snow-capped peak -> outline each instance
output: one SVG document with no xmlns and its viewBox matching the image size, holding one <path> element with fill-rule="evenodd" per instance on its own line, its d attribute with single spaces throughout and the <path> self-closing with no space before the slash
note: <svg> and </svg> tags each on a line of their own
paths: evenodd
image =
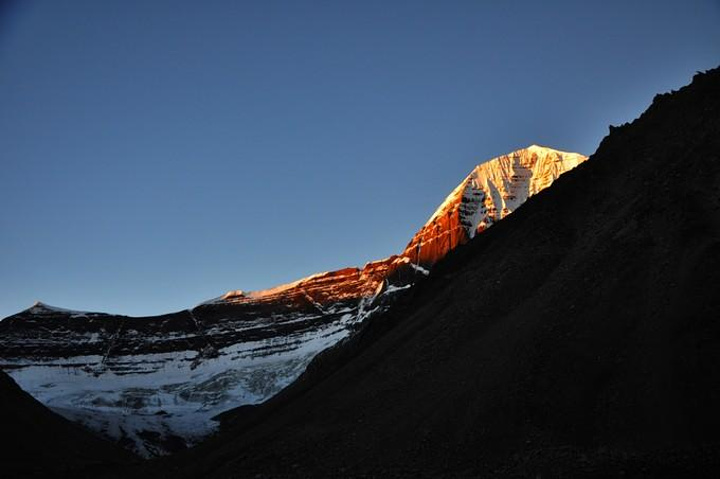
<svg viewBox="0 0 720 479">
<path fill-rule="evenodd" d="M 470 173 L 445 199 L 409 244 L 403 255 L 411 257 L 414 263 L 430 266 L 458 245 L 466 241 L 514 211 L 531 196 L 548 187 L 562 174 L 586 160 L 585 155 L 557 150 L 535 144 L 526 147 L 492 159 L 477 165 Z"/>
<path fill-rule="evenodd" d="M 70 315 L 95 315 L 102 314 L 104 313 L 99 313 L 84 311 L 72 310 L 49 305 L 40 301 L 35 301 L 32 306 L 25 310 L 25 312 L 35 315 L 63 314 Z"/>
</svg>

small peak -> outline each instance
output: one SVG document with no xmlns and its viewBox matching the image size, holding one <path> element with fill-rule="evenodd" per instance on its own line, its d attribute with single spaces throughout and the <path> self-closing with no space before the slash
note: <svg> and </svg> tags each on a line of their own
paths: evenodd
<svg viewBox="0 0 720 479">
<path fill-rule="evenodd" d="M 549 147 L 532 143 L 534 144 L 532 144 L 525 148 L 525 150 L 534 151 L 559 151 Z"/>
<path fill-rule="evenodd" d="M 53 308 L 39 300 L 36 300 L 28 310 L 32 312 L 44 311 L 48 311 L 53 309 Z"/>
<path fill-rule="evenodd" d="M 550 153 L 559 151 L 551 148 L 533 143 L 526 147 L 517 149 L 509 155 L 534 155 L 543 156 Z"/>
<path fill-rule="evenodd" d="M 554 154 L 566 156 L 574 156 L 581 157 L 584 159 L 588 158 L 586 156 L 580 153 L 572 152 L 563 150 L 559 150 L 554 148 L 533 143 L 527 147 L 517 151 L 526 151 L 531 153 L 542 154 Z"/>
<path fill-rule="evenodd" d="M 225 299 L 238 298 L 245 297 L 245 291 L 241 290 L 232 290 L 227 292 L 220 298 Z"/>
<path fill-rule="evenodd" d="M 35 315 L 41 315 L 46 314 L 52 310 L 48 305 L 38 300 L 37 300 L 29 307 L 22 312 L 29 313 Z"/>
<path fill-rule="evenodd" d="M 40 301 L 35 301 L 31 307 L 25 310 L 25 311 L 30 313 L 39 315 L 58 314 L 96 314 L 94 313 L 89 313 L 81 311 L 76 311 L 49 305 Z"/>
<path fill-rule="evenodd" d="M 37 300 L 32 305 L 28 310 L 35 312 L 38 311 L 49 311 L 54 309 L 54 308 L 41 301 Z"/>
</svg>

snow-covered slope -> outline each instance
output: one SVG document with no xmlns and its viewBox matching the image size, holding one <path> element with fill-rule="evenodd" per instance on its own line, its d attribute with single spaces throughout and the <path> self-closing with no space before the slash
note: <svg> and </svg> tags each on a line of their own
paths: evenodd
<svg viewBox="0 0 720 479">
<path fill-rule="evenodd" d="M 0 365 L 26 390 L 43 403 L 65 417 L 79 422 L 114 439 L 145 456 L 164 454 L 190 445 L 213 431 L 217 424 L 211 418 L 228 408 L 264 401 L 299 376 L 313 356 L 348 335 L 353 326 L 380 308 L 392 292 L 373 295 L 383 281 L 368 273 L 378 266 L 374 262 L 362 270 L 352 269 L 317 275 L 276 291 L 231 295 L 204 303 L 188 310 L 157 317 L 136 318 L 95 313 L 79 313 L 58 308 L 38 309 L 37 305 L 0 322 Z"/>
<path fill-rule="evenodd" d="M 187 310 L 161 316 L 139 318 L 66 310 L 39 303 L 0 322 L 0 367 L 6 371 L 27 391 L 60 414 L 83 423 L 146 456 L 168 453 L 193 443 L 215 430 L 214 415 L 233 407 L 265 401 L 300 375 L 314 355 L 344 338 L 368 316 L 385 310 L 399 294 L 428 273 L 429 268 L 450 250 L 512 212 L 530 196 L 549 186 L 558 176 L 586 159 L 581 155 L 532 146 L 480 164 L 457 187 L 417 233 L 402 254 L 357 267 L 316 274 L 288 284 L 259 292 L 232 291 Z"/>
</svg>

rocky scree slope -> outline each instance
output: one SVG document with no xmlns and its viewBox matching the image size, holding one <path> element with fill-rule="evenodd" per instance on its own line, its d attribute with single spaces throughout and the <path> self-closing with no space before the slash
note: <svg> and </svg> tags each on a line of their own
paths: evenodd
<svg viewBox="0 0 720 479">
<path fill-rule="evenodd" d="M 299 380 L 262 405 L 226 412 L 222 434 L 172 460 L 147 463 L 142 470 L 167 477 L 717 477 L 720 471 L 717 432 L 720 428 L 720 295 L 720 69 L 696 75 L 691 86 L 655 98 L 651 107 L 631 124 L 612 129 L 591 159 L 527 202 L 520 211 L 446 256 L 424 281 L 386 313 L 369 319 L 362 330 L 346 342 L 319 355 Z"/>
</svg>

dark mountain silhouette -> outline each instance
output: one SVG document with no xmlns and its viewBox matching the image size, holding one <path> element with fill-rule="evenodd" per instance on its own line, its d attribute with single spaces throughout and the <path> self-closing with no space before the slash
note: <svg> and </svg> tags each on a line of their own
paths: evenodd
<svg viewBox="0 0 720 479">
<path fill-rule="evenodd" d="M 720 92 L 720 69 L 696 75 L 691 85 L 670 94 L 658 95 L 649 109 L 631 124 L 611 129 L 594 156 L 530 200 L 513 215 L 451 253 L 435 267 L 429 277 L 387 313 L 372 318 L 354 338 L 319 355 L 297 382 L 261 406 L 240 408 L 224 415 L 222 434 L 175 458 L 148 463 L 141 472 L 165 477 L 718 477 L 720 412 Z"/>
<path fill-rule="evenodd" d="M 132 456 L 117 446 L 96 437 L 86 430 L 54 413 L 26 393 L 4 372 L 0 371 L 0 423 L 3 439 L 0 449 L 0 476 L 4 478 L 66 477 L 71 478 L 96 476 L 100 473 L 131 461 Z"/>
</svg>

